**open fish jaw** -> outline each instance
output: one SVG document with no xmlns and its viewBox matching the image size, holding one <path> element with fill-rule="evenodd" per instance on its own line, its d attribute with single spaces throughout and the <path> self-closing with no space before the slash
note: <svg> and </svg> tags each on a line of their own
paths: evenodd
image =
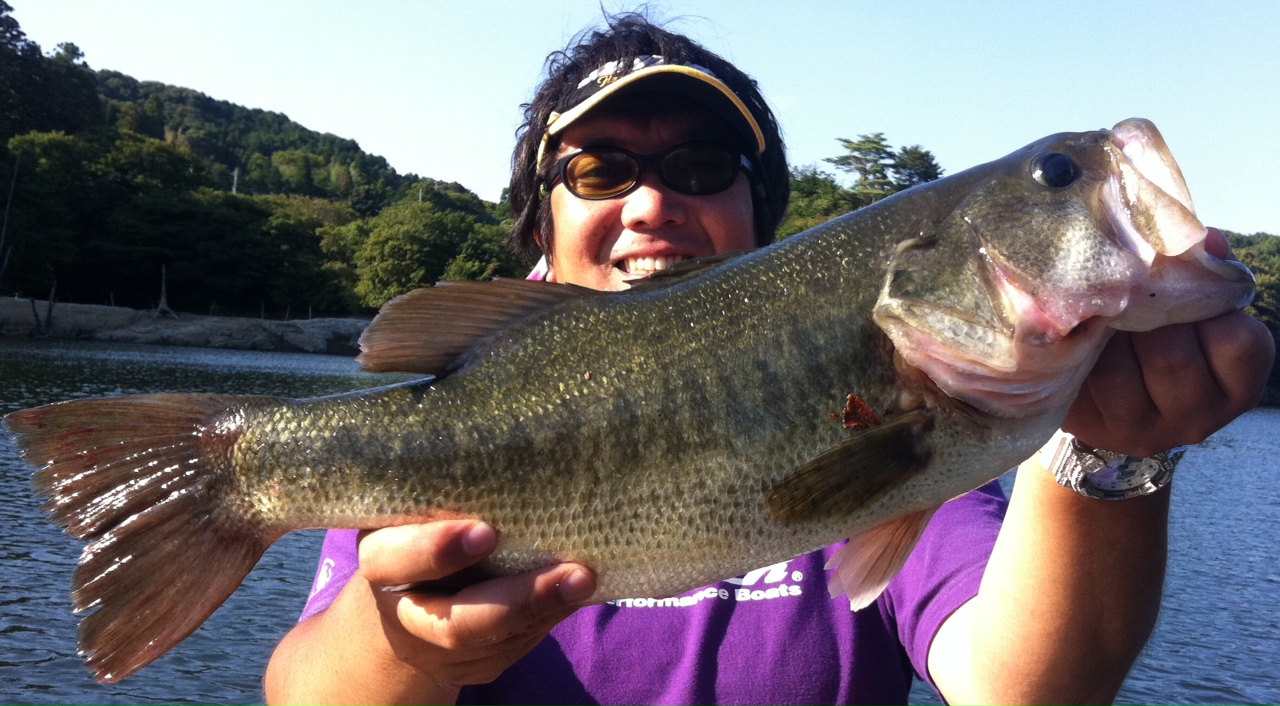
<svg viewBox="0 0 1280 706">
<path fill-rule="evenodd" d="M 1114 330 L 1147 331 L 1166 325 L 1197 321 L 1249 305 L 1257 286 L 1253 274 L 1242 263 L 1210 254 L 1205 246 L 1210 233 L 1196 215 L 1193 202 L 1180 169 L 1156 127 L 1147 120 L 1133 119 L 1118 123 L 1111 132 L 1112 155 L 1115 171 L 1104 188 L 1102 202 L 1119 242 L 1146 264 L 1133 283 L 1129 303 L 1108 322 Z"/>
</svg>

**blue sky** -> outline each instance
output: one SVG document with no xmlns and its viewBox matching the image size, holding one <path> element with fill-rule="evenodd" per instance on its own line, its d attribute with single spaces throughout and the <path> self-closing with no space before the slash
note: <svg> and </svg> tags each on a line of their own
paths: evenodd
<svg viewBox="0 0 1280 706">
<path fill-rule="evenodd" d="M 1280 233 L 1280 2 L 1252 2 L 846 2 L 729 0 L 697 2 L 650 2 L 650 13 L 730 59 L 758 80 L 779 117 L 794 165 L 814 164 L 840 151 L 835 138 L 882 131 L 893 146 L 918 144 L 932 151 L 948 173 L 996 158 L 1048 133 L 1103 128 L 1134 115 L 1155 120 L 1178 159 L 1204 222 L 1237 231 Z M 354 139 L 367 151 L 384 156 L 397 170 L 461 183 L 488 200 L 496 199 L 505 183 L 520 104 L 528 99 L 546 55 L 601 18 L 600 5 L 613 12 L 636 3 L 553 0 L 534 2 L 335 2 L 319 0 L 229 0 L 196 2 L 163 0 L 9 0 L 25 33 L 48 51 L 64 40 L 78 44 L 90 65 L 198 90 L 216 98 L 283 113 L 309 128 Z"/>
</svg>

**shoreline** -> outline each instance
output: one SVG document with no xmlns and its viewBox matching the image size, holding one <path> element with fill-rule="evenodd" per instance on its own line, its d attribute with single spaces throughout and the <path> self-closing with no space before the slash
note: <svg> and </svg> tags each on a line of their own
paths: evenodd
<svg viewBox="0 0 1280 706">
<path fill-rule="evenodd" d="M 279 352 L 296 352 L 348 356 L 359 354 L 359 337 L 370 321 L 361 319 L 331 318 L 300 319 L 288 321 L 178 313 L 176 318 L 151 311 L 110 306 L 53 302 L 52 325 L 40 332 L 32 312 L 32 299 L 0 298 L 0 336 L 13 337 L 62 339 Z M 43 326 L 48 304 L 47 300 L 33 300 Z"/>
</svg>

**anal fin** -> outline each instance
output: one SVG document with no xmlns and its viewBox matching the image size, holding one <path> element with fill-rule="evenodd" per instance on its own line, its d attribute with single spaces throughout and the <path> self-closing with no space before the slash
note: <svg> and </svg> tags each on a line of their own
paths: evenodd
<svg viewBox="0 0 1280 706">
<path fill-rule="evenodd" d="M 849 597 L 851 610 L 859 610 L 873 603 L 905 564 L 937 508 L 935 507 L 885 522 L 855 536 L 830 559 L 824 568 L 833 571 L 828 584 L 829 593 L 833 598 L 845 593 Z"/>
</svg>

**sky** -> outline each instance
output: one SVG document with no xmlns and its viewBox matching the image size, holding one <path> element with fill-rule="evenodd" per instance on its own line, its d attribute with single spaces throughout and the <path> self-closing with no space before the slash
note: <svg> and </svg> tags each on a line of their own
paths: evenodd
<svg viewBox="0 0 1280 706">
<path fill-rule="evenodd" d="M 704 1 L 659 0 L 647 4 L 648 14 L 732 61 L 757 80 L 779 119 L 793 166 L 819 164 L 842 151 L 836 139 L 881 131 L 892 146 L 919 145 L 932 152 L 947 174 L 989 161 L 1050 133 L 1105 128 L 1131 116 L 1154 120 L 1181 166 L 1203 222 L 1233 231 L 1280 233 L 1280 3 L 1159 1 L 986 2 Z M 490 201 L 506 186 L 521 104 L 530 99 L 547 55 L 612 12 L 640 7 L 615 0 L 513 2 L 262 0 L 8 0 L 25 34 L 48 52 L 64 41 L 76 43 L 90 66 L 197 90 L 217 99 L 281 113 L 310 129 L 356 140 L 366 152 L 383 156 L 397 171 L 460 183 Z"/>
</svg>

